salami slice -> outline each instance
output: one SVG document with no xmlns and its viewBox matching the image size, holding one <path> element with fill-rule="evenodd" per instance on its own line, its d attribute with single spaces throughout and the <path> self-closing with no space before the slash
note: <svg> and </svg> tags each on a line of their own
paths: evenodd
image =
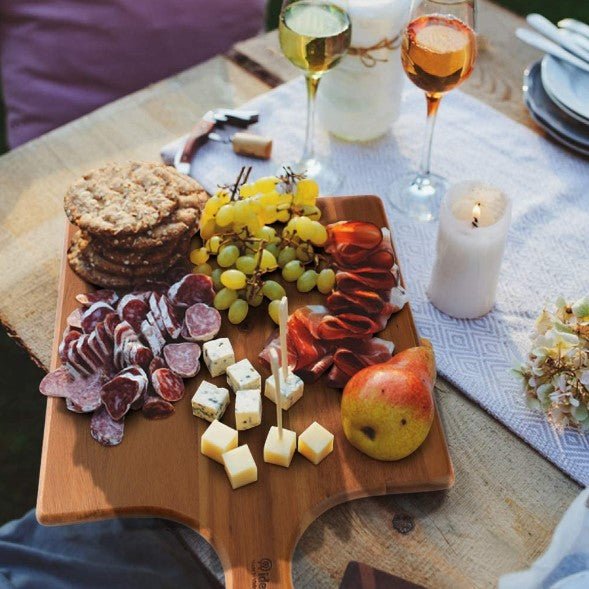
<svg viewBox="0 0 589 589">
<path fill-rule="evenodd" d="M 163 347 L 165 344 L 165 340 L 157 326 L 149 322 L 149 320 L 144 320 L 141 325 L 141 332 L 145 340 L 148 344 L 154 356 L 159 356 L 162 352 Z"/>
<path fill-rule="evenodd" d="M 163 399 L 170 402 L 175 402 L 181 399 L 184 394 L 184 384 L 181 378 L 177 376 L 168 368 L 161 368 L 154 371 L 152 375 L 152 384 L 156 393 Z"/>
<path fill-rule="evenodd" d="M 128 375 L 135 379 L 140 385 L 140 390 L 141 394 L 146 393 L 149 385 L 149 380 L 145 371 L 143 368 L 137 365 L 132 365 L 123 370 L 118 374 L 124 376 Z"/>
<path fill-rule="evenodd" d="M 168 291 L 168 296 L 174 306 L 187 308 L 197 303 L 204 303 L 208 305 L 212 304 L 215 294 L 212 280 L 209 276 L 202 274 L 188 274 L 170 287 Z"/>
<path fill-rule="evenodd" d="M 164 336 L 167 332 L 165 325 L 164 325 L 159 306 L 159 300 L 162 295 L 156 293 L 152 293 L 149 300 L 149 304 L 151 315 L 157 326 Z"/>
<path fill-rule="evenodd" d="M 116 326 L 121 322 L 120 318 L 116 312 L 110 312 L 105 318 L 103 323 L 105 328 L 106 332 L 111 339 L 114 340 L 114 334 Z"/>
<path fill-rule="evenodd" d="M 62 363 L 66 363 L 68 360 L 68 353 L 70 348 L 80 336 L 81 332 L 74 330 L 70 330 L 65 332 L 63 338 L 58 347 L 58 352 L 60 359 Z"/>
<path fill-rule="evenodd" d="M 185 340 L 189 342 L 195 342 L 200 341 L 191 336 L 187 329 L 186 324 L 184 321 L 182 326 L 181 333 L 181 339 Z"/>
<path fill-rule="evenodd" d="M 96 326 L 95 331 L 96 337 L 96 341 L 103 355 L 103 358 L 111 359 L 114 349 L 113 340 L 107 332 L 104 322 L 101 322 Z"/>
<path fill-rule="evenodd" d="M 207 341 L 214 338 L 217 334 L 221 326 L 221 315 L 215 308 L 203 303 L 196 303 L 187 309 L 184 321 L 187 333 L 191 336 L 192 341 Z"/>
<path fill-rule="evenodd" d="M 77 352 L 77 339 L 69 348 L 67 352 L 67 362 L 66 366 L 73 376 L 89 376 L 93 372 L 89 366 L 80 358 Z"/>
<path fill-rule="evenodd" d="M 67 398 L 71 395 L 76 386 L 76 380 L 70 373 L 65 366 L 62 366 L 45 375 L 39 386 L 40 393 L 46 396 Z"/>
<path fill-rule="evenodd" d="M 115 446 L 122 442 L 124 431 L 124 419 L 118 420 L 114 420 L 110 415 L 104 406 L 100 406 L 93 414 L 90 423 L 90 429 L 92 437 L 98 442 L 104 446 Z"/>
<path fill-rule="evenodd" d="M 84 308 L 88 308 L 97 302 L 104 302 L 114 307 L 119 298 L 117 293 L 113 290 L 104 289 L 92 292 L 76 294 L 76 299 Z"/>
<path fill-rule="evenodd" d="M 139 398 L 143 391 L 143 387 L 139 378 L 133 374 L 129 373 L 127 368 L 127 372 L 123 371 L 118 374 L 113 378 L 102 386 L 100 396 L 108 412 L 113 419 L 118 420 L 122 418 L 129 411 L 131 404 Z"/>
<path fill-rule="evenodd" d="M 173 414 L 175 410 L 174 406 L 169 402 L 157 396 L 148 396 L 142 408 L 143 415 L 148 419 L 152 419 L 154 420 L 166 418 Z"/>
<path fill-rule="evenodd" d="M 136 411 L 141 410 L 147 399 L 148 395 L 147 388 L 146 389 L 131 405 L 131 409 L 132 411 Z"/>
<path fill-rule="evenodd" d="M 147 347 L 140 343 L 134 342 L 130 342 L 125 345 L 124 362 L 127 366 L 136 365 L 140 366 L 143 368 L 147 369 L 154 356 L 150 348 Z"/>
<path fill-rule="evenodd" d="M 125 353 L 129 344 L 139 342 L 138 338 L 130 324 L 125 321 L 123 321 L 116 326 L 114 334 L 114 366 L 120 369 L 124 367 L 125 363 Z"/>
<path fill-rule="evenodd" d="M 99 300 L 84 311 L 81 322 L 82 330 L 86 333 L 91 333 L 95 328 L 98 323 L 104 321 L 105 317 L 114 310 L 110 305 Z"/>
<path fill-rule="evenodd" d="M 170 337 L 174 340 L 178 339 L 181 333 L 182 324 L 178 319 L 173 306 L 170 302 L 167 296 L 163 295 L 159 300 L 158 304 L 162 321 L 165 328 Z"/>
<path fill-rule="evenodd" d="M 130 294 L 124 296 L 119 303 L 117 310 L 118 314 L 121 319 L 127 321 L 132 326 L 135 331 L 139 332 L 141 328 L 141 323 L 145 320 L 150 308 L 146 302 L 134 294 Z"/>
<path fill-rule="evenodd" d="M 77 355 L 89 369 L 91 373 L 98 371 L 103 366 L 103 362 L 100 357 L 96 355 L 90 346 L 89 342 L 90 334 L 84 334 L 76 340 L 75 346 Z"/>
<path fill-rule="evenodd" d="M 155 356 L 151 362 L 149 366 L 149 373 L 150 375 L 158 369 L 161 368 L 167 368 L 167 366 L 165 360 L 160 356 Z"/>
<path fill-rule="evenodd" d="M 166 362 L 169 368 L 173 373 L 182 378 L 189 378 L 193 377 L 199 372 L 200 366 L 201 347 L 196 343 L 185 342 L 183 343 L 169 344 L 164 347 L 163 354 Z"/>
<path fill-rule="evenodd" d="M 101 390 L 104 379 L 102 372 L 98 372 L 85 379 L 76 379 L 75 387 L 73 385 L 71 395 L 66 398 L 66 406 L 70 411 L 78 413 L 89 413 L 95 411 L 101 404 Z"/>
<path fill-rule="evenodd" d="M 66 322 L 68 326 L 77 330 L 82 330 L 82 322 L 83 314 L 82 310 L 78 307 L 71 312 L 67 317 Z"/>
</svg>

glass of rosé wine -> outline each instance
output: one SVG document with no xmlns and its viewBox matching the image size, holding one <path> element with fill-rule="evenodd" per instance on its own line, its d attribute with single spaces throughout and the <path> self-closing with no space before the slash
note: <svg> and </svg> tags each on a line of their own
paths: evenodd
<svg viewBox="0 0 589 589">
<path fill-rule="evenodd" d="M 437 218 L 441 199 L 447 189 L 447 181 L 442 177 L 432 173 L 430 169 L 433 132 L 440 101 L 445 94 L 458 86 L 469 77 L 473 69 L 477 54 L 475 29 L 476 0 L 416 0 L 411 19 L 404 32 L 401 49 L 402 65 L 409 79 L 425 92 L 427 105 L 427 123 L 425 140 L 418 172 L 403 177 L 392 187 L 391 200 L 395 207 L 419 221 L 430 221 Z"/>
</svg>

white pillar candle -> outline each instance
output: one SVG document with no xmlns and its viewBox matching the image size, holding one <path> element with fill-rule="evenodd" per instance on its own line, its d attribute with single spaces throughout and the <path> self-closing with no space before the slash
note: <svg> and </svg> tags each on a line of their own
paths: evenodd
<svg viewBox="0 0 589 589">
<path fill-rule="evenodd" d="M 451 187 L 441 204 L 436 259 L 427 293 L 430 300 L 441 311 L 453 317 L 470 319 L 483 316 L 491 310 L 494 304 L 500 269 L 511 218 L 511 200 L 499 189 L 472 181 L 457 184 Z"/>
</svg>

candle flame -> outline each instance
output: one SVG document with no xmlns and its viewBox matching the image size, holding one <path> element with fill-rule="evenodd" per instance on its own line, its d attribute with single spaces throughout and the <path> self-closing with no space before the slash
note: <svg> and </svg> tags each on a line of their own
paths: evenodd
<svg viewBox="0 0 589 589">
<path fill-rule="evenodd" d="M 479 221 L 481 214 L 481 203 L 477 202 L 473 207 L 472 213 L 473 219 L 472 223 L 473 227 L 478 227 L 479 225 Z"/>
</svg>

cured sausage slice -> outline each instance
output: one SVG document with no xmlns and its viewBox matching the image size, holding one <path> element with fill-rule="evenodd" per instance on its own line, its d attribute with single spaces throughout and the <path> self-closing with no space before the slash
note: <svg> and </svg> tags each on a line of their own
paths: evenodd
<svg viewBox="0 0 589 589">
<path fill-rule="evenodd" d="M 215 308 L 203 303 L 196 303 L 188 308 L 184 319 L 184 323 L 186 330 L 192 341 L 207 341 L 214 338 L 220 329 L 221 325 L 221 315 Z"/>
<path fill-rule="evenodd" d="M 160 368 L 167 368 L 167 366 L 165 360 L 160 356 L 155 356 L 151 362 L 149 366 L 149 374 L 151 375 L 156 370 Z"/>
<path fill-rule="evenodd" d="M 141 332 L 152 351 L 154 356 L 158 356 L 160 355 L 165 344 L 165 340 L 158 327 L 146 320 L 141 323 Z"/>
<path fill-rule="evenodd" d="M 69 347 L 67 351 L 67 360 L 66 367 L 72 376 L 77 377 L 89 376 L 92 372 L 88 366 L 79 358 L 76 349 L 76 345 L 74 341 Z"/>
<path fill-rule="evenodd" d="M 125 321 L 123 321 L 116 326 L 114 334 L 114 365 L 121 370 L 127 362 L 125 362 L 125 353 L 128 345 L 134 343 L 139 343 L 139 340 L 130 324 Z"/>
<path fill-rule="evenodd" d="M 196 343 L 184 342 L 184 343 L 169 344 L 164 347 L 163 354 L 166 362 L 169 368 L 173 373 L 182 378 L 189 378 L 193 377 L 199 372 L 200 366 L 201 347 Z"/>
<path fill-rule="evenodd" d="M 74 343 L 81 335 L 81 332 L 74 330 L 70 330 L 65 332 L 63 338 L 58 347 L 58 352 L 61 362 L 65 364 L 68 360 L 68 353 L 70 348 Z"/>
<path fill-rule="evenodd" d="M 149 305 L 151 313 L 152 318 L 162 334 L 165 335 L 167 332 L 166 328 L 163 322 L 159 305 L 159 300 L 162 295 L 160 295 L 154 292 L 151 295 L 149 299 Z"/>
<path fill-rule="evenodd" d="M 82 320 L 83 314 L 82 309 L 76 308 L 69 314 L 66 320 L 67 325 L 72 328 L 78 330 L 82 330 Z"/>
<path fill-rule="evenodd" d="M 113 306 L 115 305 L 119 298 L 118 294 L 113 290 L 105 289 L 97 290 L 93 292 L 83 293 L 76 295 L 76 299 L 85 309 L 91 306 L 95 303 L 101 301 Z"/>
<path fill-rule="evenodd" d="M 124 344 L 123 355 L 123 363 L 127 366 L 137 365 L 143 368 L 147 368 L 152 360 L 154 356 L 151 349 L 138 342 L 128 342 Z"/>
<path fill-rule="evenodd" d="M 113 340 L 107 332 L 104 322 L 102 322 L 97 325 L 95 329 L 96 339 L 98 345 L 102 352 L 103 358 L 111 360 L 114 349 L 113 344 Z"/>
<path fill-rule="evenodd" d="M 114 420 L 110 415 L 104 406 L 100 406 L 93 414 L 90 423 L 90 429 L 92 437 L 98 442 L 104 446 L 115 446 L 122 442 L 124 431 L 124 419 Z"/>
<path fill-rule="evenodd" d="M 143 414 L 146 418 L 156 420 L 168 417 L 174 413 L 175 409 L 171 403 L 157 396 L 148 396 L 142 408 Z"/>
<path fill-rule="evenodd" d="M 120 318 L 116 312 L 110 312 L 105 318 L 103 323 L 107 333 L 112 340 L 114 340 L 114 334 L 116 326 L 121 322 Z"/>
<path fill-rule="evenodd" d="M 163 399 L 170 402 L 175 402 L 181 399 L 184 394 L 184 384 L 181 378 L 177 376 L 168 368 L 161 368 L 154 371 L 152 375 L 152 384 L 156 393 Z"/>
<path fill-rule="evenodd" d="M 140 397 L 144 389 L 141 379 L 128 371 L 130 369 L 126 369 L 118 374 L 113 378 L 102 386 L 100 394 L 103 403 L 111 417 L 116 420 L 121 419 L 129 410 L 132 403 Z"/>
<path fill-rule="evenodd" d="M 212 280 L 209 276 L 202 274 L 188 274 L 171 286 L 168 291 L 168 296 L 173 305 L 186 308 L 198 303 L 212 304 L 215 294 Z"/>
<path fill-rule="evenodd" d="M 381 326 L 379 322 L 367 316 L 353 313 L 344 313 L 336 316 L 332 315 L 325 316 L 319 325 L 318 334 L 321 339 L 328 340 L 339 340 L 345 338 L 361 338 L 375 333 L 383 329 L 384 325 Z"/>
<path fill-rule="evenodd" d="M 178 319 L 173 306 L 170 302 L 167 296 L 163 295 L 159 300 L 158 304 L 163 325 L 170 337 L 174 340 L 178 339 L 181 333 L 182 324 Z"/>
<path fill-rule="evenodd" d="M 81 322 L 81 326 L 84 333 L 91 333 L 95 328 L 98 323 L 104 321 L 105 317 L 114 310 L 110 305 L 99 300 L 84 311 Z"/>
<path fill-rule="evenodd" d="M 136 332 L 140 331 L 142 322 L 146 319 L 147 314 L 150 309 L 148 304 L 143 300 L 134 294 L 130 294 L 124 296 L 119 303 L 117 310 L 119 317 L 130 324 Z"/>
<path fill-rule="evenodd" d="M 62 366 L 45 375 L 39 386 L 39 391 L 45 396 L 66 398 L 70 396 L 75 389 L 79 384 L 75 378 L 70 374 L 65 366 Z"/>
<path fill-rule="evenodd" d="M 66 399 L 66 405 L 69 410 L 78 413 L 89 413 L 95 411 L 101 404 L 101 391 L 104 378 L 102 373 L 98 372 L 85 379 L 76 379 L 75 386 L 72 387 L 72 392 Z"/>
</svg>

